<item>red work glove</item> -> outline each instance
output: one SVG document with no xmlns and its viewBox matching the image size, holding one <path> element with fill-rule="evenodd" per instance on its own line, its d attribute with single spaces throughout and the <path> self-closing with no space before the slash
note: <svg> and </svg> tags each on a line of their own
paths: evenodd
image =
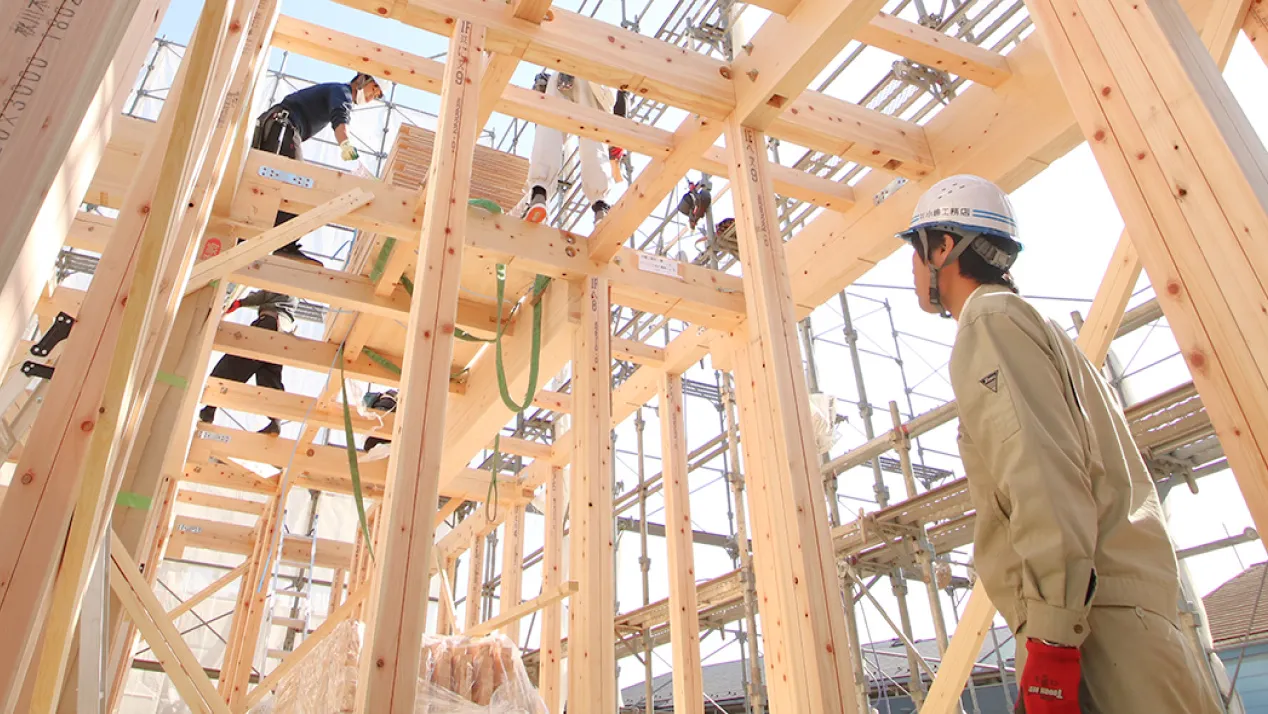
<svg viewBox="0 0 1268 714">
<path fill-rule="evenodd" d="M 1026 642 L 1028 656 L 1020 683 L 1020 687 L 1025 714 L 1080 714 L 1078 692 L 1081 679 L 1080 652 L 1078 648 L 1058 646 L 1031 639 Z"/>
<path fill-rule="evenodd" d="M 624 155 L 625 151 L 623 148 L 615 146 L 609 146 L 609 159 L 612 161 L 619 161 Z"/>
<path fill-rule="evenodd" d="M 227 309 L 225 314 L 230 314 L 232 313 L 241 307 L 241 300 L 234 300 Z"/>
</svg>

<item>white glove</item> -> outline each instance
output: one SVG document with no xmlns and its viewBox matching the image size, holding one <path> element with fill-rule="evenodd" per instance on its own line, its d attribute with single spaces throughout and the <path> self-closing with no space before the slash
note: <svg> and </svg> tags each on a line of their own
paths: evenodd
<svg viewBox="0 0 1268 714">
<path fill-rule="evenodd" d="M 342 160 L 347 161 L 353 161 L 359 159 L 359 153 L 352 144 L 351 140 L 345 140 L 340 144 Z"/>
</svg>

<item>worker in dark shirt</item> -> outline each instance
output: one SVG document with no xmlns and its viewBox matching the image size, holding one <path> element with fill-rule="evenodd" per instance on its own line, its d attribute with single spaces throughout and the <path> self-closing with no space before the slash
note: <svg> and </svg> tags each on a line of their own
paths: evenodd
<svg viewBox="0 0 1268 714">
<path fill-rule="evenodd" d="M 293 332 L 295 315 L 298 304 L 295 298 L 284 294 L 258 289 L 244 298 L 233 302 L 227 310 L 226 315 L 242 307 L 253 307 L 257 309 L 257 318 L 250 326 L 288 333 Z M 211 377 L 229 380 L 245 384 L 254 375 L 257 386 L 284 391 L 281 365 L 235 355 L 225 354 L 211 372 Z M 274 417 L 269 417 L 269 422 L 259 433 L 275 435 L 280 434 L 280 421 Z M 200 411 L 199 420 L 208 423 L 214 422 L 216 407 L 206 406 Z"/>
<path fill-rule="evenodd" d="M 383 96 L 380 86 L 372 76 L 360 72 L 348 83 L 326 83 L 314 85 L 288 95 L 258 118 L 252 144 L 253 148 L 279 154 L 292 159 L 302 160 L 302 143 L 331 125 L 344 161 L 356 161 L 360 156 L 348 136 L 347 126 L 351 117 L 352 106 L 365 104 Z M 319 264 L 321 263 L 301 253 L 298 241 L 294 241 L 273 252 L 277 255 Z M 291 213 L 278 210 L 275 226 L 296 217 Z"/>
<path fill-rule="evenodd" d="M 363 404 L 369 409 L 387 413 L 395 412 L 397 405 L 398 390 L 390 389 L 383 393 L 371 392 L 367 393 L 363 399 Z M 368 453 L 376 446 L 383 444 L 390 444 L 390 440 L 375 436 L 368 436 L 365 441 L 363 450 Z"/>
</svg>

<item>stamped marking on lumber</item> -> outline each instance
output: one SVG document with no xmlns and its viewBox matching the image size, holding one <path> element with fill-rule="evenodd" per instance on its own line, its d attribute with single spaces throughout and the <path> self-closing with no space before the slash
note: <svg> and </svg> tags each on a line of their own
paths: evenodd
<svg viewBox="0 0 1268 714">
<path fill-rule="evenodd" d="M 50 9 L 48 0 L 30 0 L 4 28 L 11 34 L 30 39 L 39 36 L 34 50 L 28 58 L 24 70 L 16 74 L 16 80 L 0 108 L 0 153 L 3 152 L 31 98 L 35 95 L 52 57 L 53 42 L 62 40 L 76 14 L 69 0 L 64 0 L 55 7 Z"/>
</svg>

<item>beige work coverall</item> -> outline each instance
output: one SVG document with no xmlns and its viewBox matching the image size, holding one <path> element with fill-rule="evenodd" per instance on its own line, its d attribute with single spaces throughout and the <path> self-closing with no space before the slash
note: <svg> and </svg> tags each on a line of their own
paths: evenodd
<svg viewBox="0 0 1268 714">
<path fill-rule="evenodd" d="M 1204 664 L 1178 627 L 1179 574 L 1155 487 L 1133 440 L 1123 413 L 1100 374 L 1063 330 L 1045 320 L 1029 303 L 1001 286 L 984 286 L 975 291 L 962 310 L 949 371 L 960 414 L 959 446 L 976 512 L 974 565 L 991 599 L 1017 637 L 1017 672 L 1023 672 L 1026 637 L 1082 648 L 1081 710 L 1098 714 L 1200 714 L 1222 712 Z"/>
</svg>

